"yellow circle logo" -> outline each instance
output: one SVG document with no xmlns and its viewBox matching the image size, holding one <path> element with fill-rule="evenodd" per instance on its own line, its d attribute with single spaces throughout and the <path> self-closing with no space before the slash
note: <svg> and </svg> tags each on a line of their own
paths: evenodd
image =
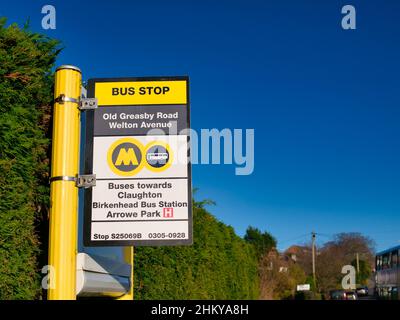
<svg viewBox="0 0 400 320">
<path fill-rule="evenodd" d="M 140 141 L 133 138 L 123 138 L 114 142 L 109 149 L 107 157 L 108 164 L 111 170 L 116 174 L 122 176 L 132 176 L 138 173 L 142 168 L 144 164 L 143 153 L 144 148 Z"/>
</svg>

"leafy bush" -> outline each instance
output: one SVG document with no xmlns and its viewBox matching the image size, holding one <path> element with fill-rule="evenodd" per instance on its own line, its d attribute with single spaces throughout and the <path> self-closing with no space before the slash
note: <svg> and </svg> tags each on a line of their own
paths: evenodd
<svg viewBox="0 0 400 320">
<path fill-rule="evenodd" d="M 135 247 L 135 299 L 258 299 L 258 278 L 257 269 L 258 261 L 254 248 L 235 234 L 233 228 L 218 221 L 203 208 L 194 207 L 194 246 L 180 247 Z"/>
<path fill-rule="evenodd" d="M 40 253 L 40 247 L 39 238 L 35 228 L 40 217 L 47 214 L 48 202 L 48 170 L 47 149 L 50 141 L 45 137 L 48 126 L 52 93 L 52 80 L 50 74 L 57 52 L 57 41 L 49 39 L 39 34 L 31 33 L 25 29 L 20 29 L 15 24 L 5 28 L 6 18 L 0 18 L 0 164 L 0 299 L 32 299 L 38 296 L 40 291 L 38 267 L 38 257 Z"/>
<path fill-rule="evenodd" d="M 261 258 L 273 248 L 276 247 L 277 243 L 276 239 L 269 233 L 265 231 L 266 232 L 262 232 L 257 228 L 256 228 L 249 226 L 246 231 L 245 237 L 244 238 L 247 242 L 252 244 L 255 247 L 258 257 Z"/>
</svg>

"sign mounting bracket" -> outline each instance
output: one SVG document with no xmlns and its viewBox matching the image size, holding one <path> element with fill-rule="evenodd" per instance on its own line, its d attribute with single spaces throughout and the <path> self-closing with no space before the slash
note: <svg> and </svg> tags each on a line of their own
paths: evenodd
<svg viewBox="0 0 400 320">
<path fill-rule="evenodd" d="M 87 189 L 96 186 L 96 175 L 94 174 L 88 174 L 84 175 L 77 175 L 76 180 L 76 185 L 78 188 L 82 188 Z"/>
<path fill-rule="evenodd" d="M 79 109 L 82 111 L 89 110 L 97 109 L 98 107 L 98 99 L 96 98 L 81 98 L 80 101 L 79 105 Z"/>
</svg>

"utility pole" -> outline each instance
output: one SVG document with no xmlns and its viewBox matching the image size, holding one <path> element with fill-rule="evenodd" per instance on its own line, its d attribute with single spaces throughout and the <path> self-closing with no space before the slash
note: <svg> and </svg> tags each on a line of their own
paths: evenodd
<svg viewBox="0 0 400 320">
<path fill-rule="evenodd" d="M 359 253 L 356 253 L 356 261 L 357 273 L 361 272 L 360 271 L 359 258 Z"/>
<path fill-rule="evenodd" d="M 312 266 L 313 278 L 314 288 L 316 288 L 316 282 L 315 265 L 315 243 L 316 233 L 314 232 L 310 233 L 312 234 Z"/>
<path fill-rule="evenodd" d="M 359 254 L 357 251 L 356 256 L 356 269 L 357 267 L 356 279 L 359 278 L 360 267 L 359 260 Z"/>
</svg>

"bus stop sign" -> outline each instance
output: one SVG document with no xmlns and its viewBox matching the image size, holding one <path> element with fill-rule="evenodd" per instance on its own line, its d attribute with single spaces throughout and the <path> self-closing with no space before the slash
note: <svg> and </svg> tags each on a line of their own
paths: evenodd
<svg viewBox="0 0 400 320">
<path fill-rule="evenodd" d="M 98 98 L 98 108 L 86 111 L 86 123 L 85 174 L 94 174 L 96 178 L 95 186 L 85 189 L 84 212 L 84 246 L 190 245 L 192 240 L 191 168 L 189 158 L 189 120 L 188 77 L 155 77 L 145 78 L 89 79 L 88 84 L 88 98 Z"/>
</svg>

